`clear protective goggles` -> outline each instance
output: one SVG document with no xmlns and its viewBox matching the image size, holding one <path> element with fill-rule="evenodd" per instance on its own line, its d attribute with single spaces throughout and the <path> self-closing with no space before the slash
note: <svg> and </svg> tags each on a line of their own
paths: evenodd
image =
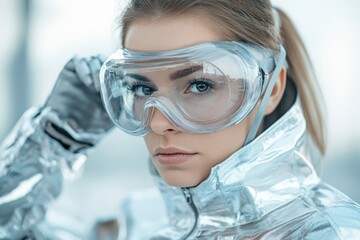
<svg viewBox="0 0 360 240">
<path fill-rule="evenodd" d="M 199 133 L 207 133 L 217 131 L 241 122 L 252 110 L 270 82 L 276 80 L 285 60 L 285 51 L 280 45 L 280 54 L 275 54 L 271 51 L 259 46 L 250 43 L 230 41 L 204 43 L 182 49 L 160 52 L 139 52 L 121 48 L 108 58 L 101 68 L 100 75 L 101 93 L 106 110 L 117 127 L 132 135 L 146 135 L 150 130 L 149 126 L 155 109 L 159 110 L 171 121 L 174 126 L 184 132 Z"/>
</svg>

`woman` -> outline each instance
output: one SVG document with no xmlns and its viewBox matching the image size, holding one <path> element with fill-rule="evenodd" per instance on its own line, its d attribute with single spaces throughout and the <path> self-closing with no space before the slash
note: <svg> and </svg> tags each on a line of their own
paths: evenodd
<svg viewBox="0 0 360 240">
<path fill-rule="evenodd" d="M 16 157 L 25 152 L 24 146 L 46 140 L 46 144 L 30 155 L 38 167 L 37 156 L 55 159 L 53 165 L 43 172 L 41 185 L 27 194 L 40 193 L 44 196 L 56 197 L 60 188 L 51 186 L 55 181 L 46 181 L 46 177 L 61 176 L 59 162 L 64 161 L 73 168 L 83 157 L 83 152 L 97 143 L 112 126 L 102 107 L 97 94 L 100 88 L 107 113 L 115 125 L 131 135 L 143 135 L 151 158 L 152 172 L 162 194 L 168 217 L 164 225 L 136 222 L 137 216 L 128 208 L 124 209 L 125 221 L 121 222 L 123 238 L 130 239 L 356 239 L 360 234 L 360 207 L 338 191 L 322 182 L 316 174 L 314 167 L 317 163 L 318 151 L 323 154 L 325 150 L 323 123 L 316 83 L 306 51 L 291 22 L 282 11 L 274 9 L 269 1 L 227 1 L 197 0 L 193 1 L 133 0 L 122 16 L 122 33 L 123 47 L 105 62 L 100 72 L 101 86 L 96 81 L 96 73 L 102 61 L 98 56 L 88 60 L 72 59 L 62 73 L 44 108 L 29 114 L 14 132 L 15 138 L 2 148 L 9 169 L 17 164 Z M 23 229 L 31 229 L 34 236 L 44 235 L 42 229 L 33 226 L 39 218 L 35 206 L 42 208 L 46 198 L 38 201 L 29 201 L 17 208 L 16 217 L 8 211 L 7 232 L 20 237 L 19 231 L 11 228 L 9 223 L 15 223 Z M 13 201 L 4 201 L 10 194 L 1 194 L 3 202 L 9 206 Z M 31 218 L 33 223 L 26 226 L 19 220 Z M 37 174 L 31 173 L 17 180 L 34 178 Z M 6 171 L 0 169 L 3 176 L 7 174 L 15 179 L 10 170 Z M 140 205 L 155 206 L 145 198 Z M 69 112 L 70 107 L 76 107 L 76 112 Z M 46 196 L 44 189 L 51 190 Z"/>
</svg>

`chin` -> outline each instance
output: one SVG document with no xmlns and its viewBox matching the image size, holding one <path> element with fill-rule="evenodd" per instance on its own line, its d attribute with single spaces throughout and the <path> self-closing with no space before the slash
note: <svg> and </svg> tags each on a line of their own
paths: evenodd
<svg viewBox="0 0 360 240">
<path fill-rule="evenodd" d="M 203 180 L 200 176 L 194 176 L 194 174 L 180 170 L 162 170 L 158 172 L 160 173 L 160 175 L 166 183 L 172 186 L 177 187 L 194 187 L 200 184 Z"/>
</svg>

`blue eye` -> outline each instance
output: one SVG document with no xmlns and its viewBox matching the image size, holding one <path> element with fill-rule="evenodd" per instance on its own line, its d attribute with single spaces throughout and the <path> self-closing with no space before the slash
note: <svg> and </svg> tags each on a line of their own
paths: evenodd
<svg viewBox="0 0 360 240">
<path fill-rule="evenodd" d="M 192 84 L 190 88 L 191 91 L 194 92 L 199 93 L 207 91 L 210 87 L 210 85 L 206 83 L 194 83 L 196 84 Z"/>
<path fill-rule="evenodd" d="M 186 92 L 187 93 L 193 93 L 197 94 L 201 93 L 205 93 L 213 89 L 214 84 L 210 81 L 206 79 L 194 79 L 196 80 L 192 80 L 189 84 L 189 86 Z"/>
<path fill-rule="evenodd" d="M 135 96 L 141 97 L 150 96 L 154 91 L 155 90 L 151 87 L 140 83 L 133 83 L 128 86 L 128 90 L 129 90 L 134 93 Z"/>
<path fill-rule="evenodd" d="M 135 88 L 135 91 L 134 91 L 137 96 L 148 96 L 152 94 L 154 92 L 153 89 L 147 86 L 146 86 L 142 85 L 144 86 L 139 86 Z"/>
</svg>

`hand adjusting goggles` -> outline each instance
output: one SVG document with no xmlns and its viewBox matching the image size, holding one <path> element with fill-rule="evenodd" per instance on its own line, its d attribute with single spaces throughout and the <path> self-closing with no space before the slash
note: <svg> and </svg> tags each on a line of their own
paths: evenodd
<svg viewBox="0 0 360 240">
<path fill-rule="evenodd" d="M 269 88 L 269 96 L 285 60 L 285 50 L 280 46 L 280 54 L 275 56 L 273 52 L 262 47 L 244 42 L 227 41 L 222 42 L 211 42 L 177 50 L 162 52 L 139 52 L 121 49 L 116 52 L 104 63 L 100 72 L 101 92 L 105 107 L 112 120 L 119 128 L 132 135 L 145 135 L 150 131 L 149 125 L 155 108 L 159 109 L 177 128 L 185 132 L 200 133 L 205 133 L 217 131 L 238 123 L 244 119 L 252 110 L 261 96 L 264 95 L 263 100 L 267 102 L 265 90 Z"/>
</svg>

